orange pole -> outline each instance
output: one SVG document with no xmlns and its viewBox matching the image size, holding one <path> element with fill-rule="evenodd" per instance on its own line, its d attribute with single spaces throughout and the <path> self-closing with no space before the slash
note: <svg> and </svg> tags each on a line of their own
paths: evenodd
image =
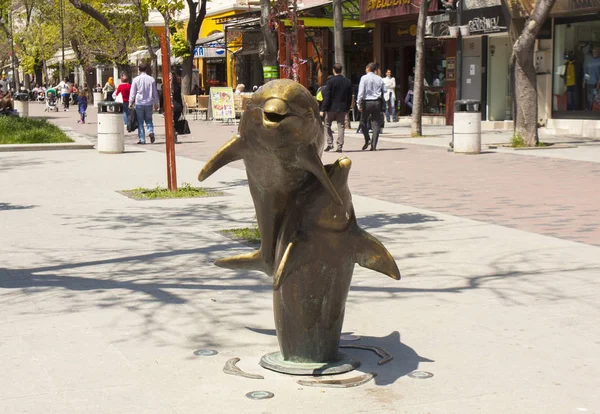
<svg viewBox="0 0 600 414">
<path fill-rule="evenodd" d="M 169 68 L 170 68 L 169 55 L 167 45 L 166 31 L 163 30 L 160 35 L 160 39 L 162 58 L 163 91 L 164 113 L 165 125 L 166 147 L 167 175 L 168 189 L 171 191 L 177 191 L 176 167 L 175 152 L 173 115 L 171 97 L 171 86 Z"/>
</svg>

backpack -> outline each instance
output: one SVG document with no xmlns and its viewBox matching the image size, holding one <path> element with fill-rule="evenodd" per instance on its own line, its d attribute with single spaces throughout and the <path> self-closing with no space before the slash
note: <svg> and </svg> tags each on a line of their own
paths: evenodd
<svg viewBox="0 0 600 414">
<path fill-rule="evenodd" d="M 318 102 L 322 102 L 323 100 L 322 87 L 320 87 L 317 91 L 316 95 L 316 99 Z"/>
</svg>

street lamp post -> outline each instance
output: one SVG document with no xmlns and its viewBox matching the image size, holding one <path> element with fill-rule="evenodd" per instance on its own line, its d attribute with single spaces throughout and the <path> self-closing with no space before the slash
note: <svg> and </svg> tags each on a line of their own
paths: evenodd
<svg viewBox="0 0 600 414">
<path fill-rule="evenodd" d="M 170 66 L 170 56 L 169 49 L 167 45 L 167 37 L 168 35 L 167 24 L 162 16 L 156 11 L 152 11 L 149 16 L 149 20 L 144 24 L 155 32 L 160 38 L 160 42 L 162 58 L 163 93 L 164 111 L 165 126 L 167 169 L 167 177 L 168 189 L 171 191 L 177 191 L 175 150 L 174 139 L 174 128 L 171 97 Z"/>
</svg>

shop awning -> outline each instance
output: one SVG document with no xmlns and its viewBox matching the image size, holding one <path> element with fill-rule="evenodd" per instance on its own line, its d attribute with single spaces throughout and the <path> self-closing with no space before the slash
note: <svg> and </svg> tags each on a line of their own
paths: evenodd
<svg viewBox="0 0 600 414">
<path fill-rule="evenodd" d="M 196 46 L 200 46 L 212 43 L 223 43 L 224 39 L 224 33 L 222 32 L 218 32 L 204 38 L 197 39 Z"/>
</svg>

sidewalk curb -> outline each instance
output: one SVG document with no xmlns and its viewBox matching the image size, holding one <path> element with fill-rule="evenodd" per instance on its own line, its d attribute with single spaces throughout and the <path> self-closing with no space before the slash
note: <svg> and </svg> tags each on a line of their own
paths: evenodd
<svg viewBox="0 0 600 414">
<path fill-rule="evenodd" d="M 70 138 L 75 142 L 71 143 L 35 144 L 16 144 L 0 145 L 0 152 L 36 151 L 59 150 L 71 150 L 94 149 L 95 145 L 89 140 L 87 135 L 75 132 L 71 127 L 59 127 Z"/>
</svg>

